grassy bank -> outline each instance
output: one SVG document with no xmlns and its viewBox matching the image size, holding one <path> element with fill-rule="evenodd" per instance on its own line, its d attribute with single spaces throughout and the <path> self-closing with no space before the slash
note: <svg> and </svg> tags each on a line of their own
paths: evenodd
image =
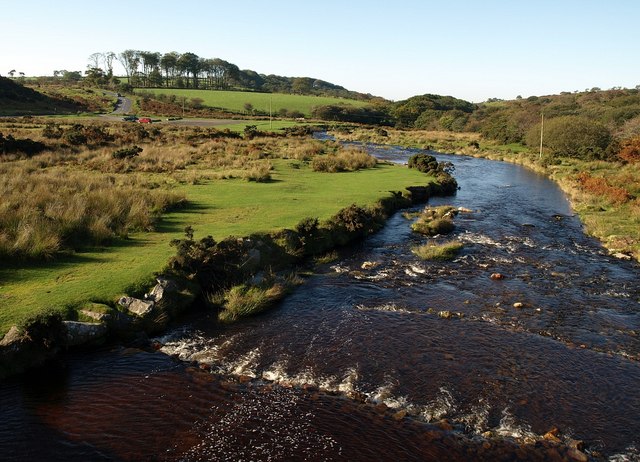
<svg viewBox="0 0 640 462">
<path fill-rule="evenodd" d="M 317 106 L 343 104 L 358 107 L 368 106 L 366 102 L 341 98 L 304 95 L 299 95 L 275 93 L 264 93 L 233 91 L 209 90 L 171 89 L 157 88 L 155 89 L 136 89 L 136 92 L 145 92 L 160 95 L 174 96 L 176 101 L 181 103 L 184 98 L 188 103 L 195 98 L 202 100 L 201 105 L 241 114 L 247 114 L 246 104 L 250 104 L 254 110 L 264 114 L 272 113 L 276 116 L 282 109 L 290 112 L 297 111 L 305 116 L 309 116 L 313 107 Z"/>
<path fill-rule="evenodd" d="M 318 141 L 285 138 L 248 140 L 234 139 L 207 139 L 211 132 L 199 130 L 174 129 L 161 134 L 142 138 L 143 152 L 131 159 L 113 159 L 114 148 L 105 146 L 74 148 L 60 146 L 31 158 L 9 157 L 3 159 L 4 165 L 19 170 L 26 176 L 55 172 L 56 179 L 66 175 L 71 179 L 81 176 L 97 179 L 108 175 L 114 188 L 129 185 L 126 179 L 137 178 L 139 191 L 160 191 L 187 198 L 187 206 L 162 215 L 160 221 L 154 222 L 152 231 L 129 231 L 124 238 L 117 236 L 102 244 L 65 248 L 49 260 L 9 259 L 4 261 L 0 273 L 0 334 L 4 334 L 11 326 L 35 315 L 47 308 L 74 310 L 88 301 L 111 301 L 136 287 L 147 287 L 154 273 L 161 270 L 176 250 L 168 244 L 174 239 L 183 237 L 185 226 L 192 225 L 198 238 L 210 235 L 217 239 L 293 227 L 306 217 L 326 219 L 350 204 L 371 205 L 394 190 L 427 183 L 429 176 L 398 166 L 379 164 L 375 167 L 345 173 L 326 173 L 313 171 L 311 158 L 328 154 Z M 40 129 L 30 122 L 13 130 L 21 136 L 34 136 Z M 107 126 L 115 137 L 120 128 Z"/>
<path fill-rule="evenodd" d="M 508 145 L 500 145 L 494 142 L 485 140 L 477 133 L 456 133 L 448 132 L 387 130 L 385 137 L 374 130 L 359 129 L 346 133 L 334 133 L 338 139 L 357 141 L 366 141 L 435 150 L 440 152 L 461 154 L 520 164 L 545 175 L 557 182 L 570 199 L 572 206 L 581 218 L 585 225 L 586 232 L 597 238 L 613 253 L 624 253 L 640 261 L 640 163 L 629 163 L 598 161 L 587 161 L 571 158 L 550 158 L 544 154 L 541 159 L 538 153 L 518 144 Z"/>
</svg>

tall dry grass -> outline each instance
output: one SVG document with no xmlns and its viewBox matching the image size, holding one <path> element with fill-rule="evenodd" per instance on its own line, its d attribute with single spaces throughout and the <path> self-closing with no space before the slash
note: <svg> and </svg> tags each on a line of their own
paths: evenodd
<svg viewBox="0 0 640 462">
<path fill-rule="evenodd" d="M 184 197 L 167 191 L 150 189 L 135 176 L 121 177 L 106 175 L 94 175 L 62 168 L 38 169 L 30 168 L 27 164 L 0 164 L 0 194 L 3 198 L 0 204 L 0 258 L 19 258 L 38 259 L 53 258 L 61 251 L 80 248 L 86 245 L 102 244 L 116 237 L 124 237 L 134 231 L 153 229 L 154 224 L 162 212 L 184 201 Z"/>
</svg>

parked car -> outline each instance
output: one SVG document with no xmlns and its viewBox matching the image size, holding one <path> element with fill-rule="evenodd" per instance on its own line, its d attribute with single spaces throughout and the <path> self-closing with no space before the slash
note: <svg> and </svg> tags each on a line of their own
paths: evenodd
<svg viewBox="0 0 640 462">
<path fill-rule="evenodd" d="M 130 115 L 122 118 L 123 121 L 134 122 L 138 121 L 138 117 L 134 115 Z"/>
<path fill-rule="evenodd" d="M 152 123 L 152 122 L 151 118 L 145 117 L 138 119 L 138 123 Z"/>
</svg>

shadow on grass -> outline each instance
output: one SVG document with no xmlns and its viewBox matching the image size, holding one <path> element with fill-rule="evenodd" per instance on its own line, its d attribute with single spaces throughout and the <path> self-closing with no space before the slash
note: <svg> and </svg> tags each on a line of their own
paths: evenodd
<svg viewBox="0 0 640 462">
<path fill-rule="evenodd" d="M 181 234 L 186 226 L 190 224 L 190 220 L 186 219 L 185 214 L 193 214 L 194 218 L 210 209 L 210 207 L 196 203 L 190 202 L 182 208 L 173 211 L 159 220 L 155 230 L 149 233 L 138 233 L 129 238 L 117 238 L 105 245 L 99 246 L 83 246 L 74 253 L 60 253 L 55 259 L 38 261 L 30 260 L 0 260 L 0 284 L 8 284 L 25 282 L 33 278 L 34 274 L 41 273 L 62 272 L 80 267 L 84 264 L 109 261 L 109 254 L 119 253 L 126 250 L 134 251 L 149 242 L 148 236 L 152 234 Z M 165 245 L 169 246 L 170 238 L 168 237 Z"/>
</svg>

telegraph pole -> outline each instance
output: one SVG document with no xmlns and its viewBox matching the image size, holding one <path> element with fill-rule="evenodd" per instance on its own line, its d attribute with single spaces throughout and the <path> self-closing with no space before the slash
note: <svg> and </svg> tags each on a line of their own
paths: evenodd
<svg viewBox="0 0 640 462">
<path fill-rule="evenodd" d="M 270 96 L 269 103 L 269 108 L 270 126 L 270 130 L 272 130 L 272 96 Z"/>
<path fill-rule="evenodd" d="M 540 140 L 540 144 L 539 159 L 542 159 L 543 147 L 543 143 L 544 123 L 544 114 L 542 111 L 541 116 L 541 125 Z"/>
</svg>

